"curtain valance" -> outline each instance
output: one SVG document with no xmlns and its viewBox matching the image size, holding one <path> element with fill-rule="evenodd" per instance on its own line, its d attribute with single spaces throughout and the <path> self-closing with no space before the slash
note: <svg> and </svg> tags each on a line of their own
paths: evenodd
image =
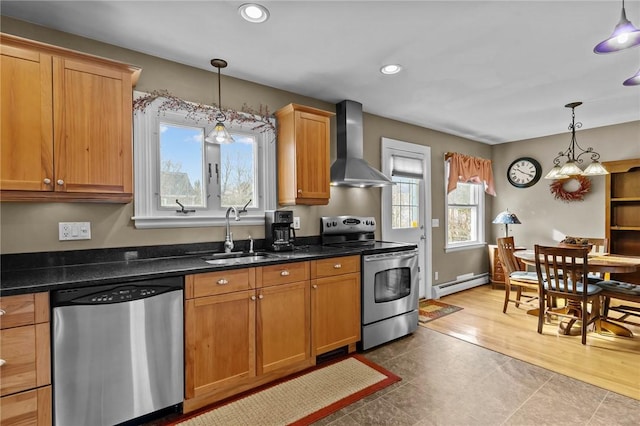
<svg viewBox="0 0 640 426">
<path fill-rule="evenodd" d="M 470 156 L 458 153 L 449 153 L 444 157 L 449 163 L 449 173 L 447 187 L 447 194 L 454 190 L 459 182 L 484 183 L 486 193 L 495 196 L 495 191 L 491 160 Z"/>
</svg>

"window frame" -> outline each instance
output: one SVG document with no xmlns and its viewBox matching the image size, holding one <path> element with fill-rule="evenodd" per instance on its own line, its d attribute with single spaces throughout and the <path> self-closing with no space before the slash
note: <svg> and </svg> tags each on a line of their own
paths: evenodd
<svg viewBox="0 0 640 426">
<path fill-rule="evenodd" d="M 133 119 L 134 153 L 134 215 L 132 219 L 136 228 L 169 228 L 215 226 L 225 226 L 225 210 L 217 202 L 216 207 L 186 214 L 159 207 L 160 163 L 159 132 L 160 121 L 178 125 L 203 128 L 205 135 L 213 129 L 215 123 L 209 123 L 204 114 L 196 114 L 183 110 L 159 110 L 159 105 L 166 99 L 158 97 L 142 111 L 135 111 Z M 230 132 L 249 134 L 255 137 L 258 146 L 256 164 L 258 170 L 256 190 L 258 194 L 258 203 L 256 208 L 248 208 L 248 212 L 242 216 L 243 225 L 264 225 L 264 210 L 273 210 L 276 206 L 276 136 L 274 131 L 270 129 L 254 130 L 255 122 L 249 120 L 241 123 L 228 121 L 224 123 Z M 206 194 L 214 197 L 220 189 L 207 186 Z M 211 155 L 211 150 L 216 148 L 205 143 L 205 156 Z M 134 92 L 134 97 L 145 96 L 146 93 Z M 274 118 L 268 118 L 274 123 Z"/>
<path fill-rule="evenodd" d="M 447 186 L 449 170 L 449 165 L 446 161 L 445 172 L 445 186 L 444 190 L 445 206 L 445 225 L 446 229 L 445 238 L 445 253 L 482 247 L 487 245 L 485 235 L 486 235 L 485 212 L 485 183 L 481 183 L 465 182 L 473 187 L 476 192 L 477 204 L 449 204 L 449 193 L 447 193 Z M 472 241 L 458 242 L 450 243 L 448 238 L 449 234 L 449 210 L 451 206 L 476 206 L 477 210 L 477 215 L 475 225 L 477 228 L 477 239 Z"/>
</svg>

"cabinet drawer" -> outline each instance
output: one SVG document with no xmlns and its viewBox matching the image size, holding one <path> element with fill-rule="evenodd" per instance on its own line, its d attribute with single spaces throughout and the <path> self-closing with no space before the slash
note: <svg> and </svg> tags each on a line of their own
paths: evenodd
<svg viewBox="0 0 640 426">
<path fill-rule="evenodd" d="M 185 279 L 186 287 L 186 298 L 194 298 L 228 293 L 247 290 L 255 288 L 255 268 L 248 268 L 244 269 L 239 269 L 190 275 L 187 275 Z"/>
<path fill-rule="evenodd" d="M 313 278 L 321 277 L 325 277 L 357 272 L 360 271 L 360 256 L 347 256 L 343 257 L 330 258 L 314 261 L 315 264 Z"/>
<path fill-rule="evenodd" d="M 35 294 L 29 294 L 4 297 L 0 298 L 0 328 L 4 329 L 44 322 L 48 322 L 48 293 L 37 293 Z"/>
<path fill-rule="evenodd" d="M 4 362 L 0 369 L 1 376 L 0 393 L 2 396 L 36 387 L 36 377 L 35 326 L 31 325 L 29 326 L 17 327 L 0 331 L 0 357 Z"/>
<path fill-rule="evenodd" d="M 38 426 L 51 425 L 52 420 L 51 403 L 51 385 L 41 388 L 20 393 L 0 398 L 0 425 L 36 425 Z"/>
<path fill-rule="evenodd" d="M 297 262 L 293 263 L 289 263 L 267 266 L 261 268 L 261 282 L 263 287 L 308 280 L 310 278 L 309 269 L 309 262 Z"/>
</svg>

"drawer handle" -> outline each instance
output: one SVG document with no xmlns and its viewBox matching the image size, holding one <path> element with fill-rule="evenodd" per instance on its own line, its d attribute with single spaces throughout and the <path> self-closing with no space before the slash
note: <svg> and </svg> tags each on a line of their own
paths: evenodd
<svg viewBox="0 0 640 426">
<path fill-rule="evenodd" d="M 6 364 L 6 361 L 4 359 L 0 359 L 0 367 Z"/>
<path fill-rule="evenodd" d="M 228 284 L 229 281 L 228 280 L 223 278 L 224 279 L 219 279 L 217 282 L 218 285 L 224 285 Z"/>
<path fill-rule="evenodd" d="M 284 270 L 280 272 L 280 275 L 283 276 L 289 276 L 290 274 L 291 273 L 287 270 Z"/>
<path fill-rule="evenodd" d="M 0 316 L 2 316 L 6 314 L 6 311 L 4 309 L 0 309 Z"/>
<path fill-rule="evenodd" d="M 339 263 L 334 265 L 334 269 L 339 269 L 343 266 Z"/>
</svg>

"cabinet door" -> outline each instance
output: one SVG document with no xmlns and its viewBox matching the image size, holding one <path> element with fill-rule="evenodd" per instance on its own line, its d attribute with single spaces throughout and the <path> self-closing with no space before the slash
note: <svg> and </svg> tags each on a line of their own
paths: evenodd
<svg viewBox="0 0 640 426">
<path fill-rule="evenodd" d="M 309 280 L 295 283 L 262 288 L 258 292 L 258 319 L 257 323 L 258 347 L 258 374 L 262 374 L 303 361 L 311 357 Z"/>
<path fill-rule="evenodd" d="M 52 425 L 51 395 L 51 386 L 48 386 L 0 398 L 0 425 L 27 425 L 48 426 Z"/>
<path fill-rule="evenodd" d="M 0 188 L 4 190 L 49 191 L 53 190 L 53 133 L 51 76 L 52 72 L 52 56 L 33 50 L 1 45 L 1 123 L 0 156 L 1 160 L 0 173 Z"/>
<path fill-rule="evenodd" d="M 329 117 L 304 112 L 296 111 L 295 116 L 296 156 L 297 190 L 297 203 L 305 205 L 305 200 L 309 200 L 311 204 L 327 204 L 330 196 L 329 140 Z"/>
<path fill-rule="evenodd" d="M 361 309 L 360 286 L 360 273 L 354 273 L 311 280 L 312 288 L 311 292 L 312 296 L 313 349 L 312 356 L 316 356 L 352 343 L 359 342 L 361 333 Z"/>
<path fill-rule="evenodd" d="M 185 374 L 186 398 L 193 398 L 222 387 L 231 386 L 246 378 L 256 376 L 255 363 L 255 292 L 251 290 L 187 300 L 185 308 Z"/>
<path fill-rule="evenodd" d="M 77 60 L 54 58 L 54 114 L 55 134 L 54 141 L 55 151 L 56 191 L 114 194 L 132 193 L 132 153 L 131 130 L 132 86 L 130 74 L 114 69 Z"/>
</svg>

